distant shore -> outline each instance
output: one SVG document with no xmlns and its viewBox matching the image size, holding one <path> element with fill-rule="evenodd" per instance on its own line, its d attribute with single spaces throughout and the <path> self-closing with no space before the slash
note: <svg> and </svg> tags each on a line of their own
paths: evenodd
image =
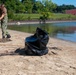
<svg viewBox="0 0 76 75">
<path fill-rule="evenodd" d="M 40 23 L 38 20 L 27 20 L 27 21 L 11 21 L 11 22 L 8 22 L 8 25 L 15 25 L 16 24 L 16 25 L 23 25 L 23 24 L 39 24 Z M 46 23 L 58 23 L 58 22 L 76 22 L 76 20 L 46 20 Z M 43 23 L 41 22 L 41 23 Z"/>
</svg>

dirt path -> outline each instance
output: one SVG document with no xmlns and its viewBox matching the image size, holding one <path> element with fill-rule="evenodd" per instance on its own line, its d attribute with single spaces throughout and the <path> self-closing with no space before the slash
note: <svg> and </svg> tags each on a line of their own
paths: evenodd
<svg viewBox="0 0 76 75">
<path fill-rule="evenodd" d="M 12 37 L 11 40 L 13 41 L 4 42 L 0 42 L 0 75 L 76 75 L 76 43 L 69 42 L 65 41 L 52 38 L 51 37 L 47 46 L 49 50 L 49 53 L 43 56 L 28 56 L 24 55 L 23 49 L 25 46 L 24 41 L 26 37 L 32 35 L 32 34 L 25 33 L 16 31 L 13 31 L 9 30 L 10 33 Z M 0 31 L 0 36 L 1 34 L 1 29 Z M 0 38 L 1 40 L 1 35 Z"/>
</svg>

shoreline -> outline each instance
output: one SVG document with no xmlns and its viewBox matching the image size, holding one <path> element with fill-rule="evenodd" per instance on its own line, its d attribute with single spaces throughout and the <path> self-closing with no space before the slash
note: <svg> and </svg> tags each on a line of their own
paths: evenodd
<svg viewBox="0 0 76 75">
<path fill-rule="evenodd" d="M 39 21 L 37 20 L 33 20 L 35 21 L 31 20 L 29 21 L 16 21 L 8 22 L 8 25 L 15 25 L 16 23 L 16 25 L 29 24 L 39 24 Z M 53 23 L 66 22 L 76 22 L 76 20 L 60 20 L 62 21 L 58 20 L 47 20 L 46 23 Z"/>
<path fill-rule="evenodd" d="M 25 24 L 26 25 L 26 24 L 31 24 L 32 25 L 32 24 L 39 24 L 39 22 L 37 20 L 36 21 L 32 21 L 32 20 L 31 21 L 15 21 L 12 23 L 13 22 L 9 23 L 9 25 L 13 25 L 16 24 L 16 25 L 22 25 Z M 46 23 L 59 23 L 59 22 L 76 22 L 76 20 L 67 20 L 67 21 L 65 21 L 63 20 L 63 21 L 59 21 L 59 20 L 58 21 L 57 20 L 56 21 L 47 20 Z M 70 42 L 76 43 L 76 42 L 70 41 L 70 40 L 64 40 L 64 39 L 60 39 L 60 40 L 69 41 Z M 58 39 L 58 38 L 55 38 L 55 39 Z M 54 37 L 53 37 L 54 38 Z"/>
<path fill-rule="evenodd" d="M 63 41 L 71 43 L 76 44 L 76 42 L 74 42 L 69 40 L 61 39 L 61 38 L 49 37 L 52 38 Z"/>
</svg>

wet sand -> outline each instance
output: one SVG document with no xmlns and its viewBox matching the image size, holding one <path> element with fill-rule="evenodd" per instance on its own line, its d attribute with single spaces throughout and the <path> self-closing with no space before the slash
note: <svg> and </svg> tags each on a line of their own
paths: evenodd
<svg viewBox="0 0 76 75">
<path fill-rule="evenodd" d="M 1 37 L 0 35 L 0 38 L 0 75 L 76 75 L 76 43 L 71 42 L 57 39 L 53 38 L 50 38 L 48 43 L 47 46 L 49 50 L 48 54 L 41 56 L 29 56 L 25 55 L 25 53 L 23 52 L 25 52 L 24 48 L 25 46 L 25 42 L 24 42 L 26 37 L 32 35 L 32 34 L 16 31 L 11 30 L 7 30 L 10 32 L 11 36 L 12 36 L 10 41 L 6 41 L 5 39 L 5 41 L 1 41 L 2 40 Z M 0 34 L 1 36 L 1 30 L 0 28 Z"/>
</svg>

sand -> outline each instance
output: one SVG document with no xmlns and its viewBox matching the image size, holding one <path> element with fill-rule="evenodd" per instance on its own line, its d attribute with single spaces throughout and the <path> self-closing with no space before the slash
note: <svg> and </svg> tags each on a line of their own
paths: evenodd
<svg viewBox="0 0 76 75">
<path fill-rule="evenodd" d="M 1 41 L 1 38 L 2 36 L 0 36 L 0 71 L 0 75 L 76 75 L 76 43 L 71 42 L 58 39 L 52 38 L 50 38 L 48 43 L 47 46 L 49 50 L 48 54 L 41 56 L 29 56 L 25 55 L 24 51 L 26 50 L 24 50 L 25 46 L 25 39 L 28 35 L 29 36 L 33 34 L 26 33 L 10 30 L 8 30 L 10 33 L 12 37 L 11 36 L 11 41 Z M 1 35 L 1 28 L 0 30 L 0 35 Z"/>
</svg>

